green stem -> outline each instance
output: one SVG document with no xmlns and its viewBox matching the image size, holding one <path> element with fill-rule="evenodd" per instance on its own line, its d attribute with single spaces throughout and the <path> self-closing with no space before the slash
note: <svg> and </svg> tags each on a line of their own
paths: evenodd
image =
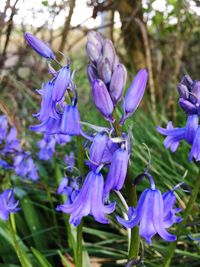
<svg viewBox="0 0 200 267">
<path fill-rule="evenodd" d="M 11 217 L 8 222 L 8 225 L 10 232 L 13 242 L 13 245 L 19 260 L 22 266 L 23 267 L 27 267 L 26 261 L 24 260 L 20 247 L 19 248 L 17 240 L 16 238 L 15 227 L 14 216 L 11 220 Z M 12 214 L 11 215 L 12 217 Z"/>
<path fill-rule="evenodd" d="M 129 245 L 130 244 L 128 252 L 128 259 L 137 259 L 139 252 L 140 243 L 139 230 L 138 226 L 137 226 L 131 229 L 130 243 L 129 241 Z M 137 203 L 137 197 L 136 186 L 134 186 L 132 182 L 132 178 L 131 174 L 130 165 L 128 167 L 127 174 L 125 182 L 125 186 L 128 202 L 127 200 L 128 206 L 131 206 L 136 207 Z M 122 130 L 118 122 L 117 121 L 116 111 L 114 110 L 113 114 L 112 114 L 115 119 L 115 121 L 113 125 L 115 129 L 117 136 L 121 136 Z"/>
<path fill-rule="evenodd" d="M 83 234 L 82 236 L 83 221 L 81 221 L 77 228 L 77 248 L 76 253 L 77 267 L 82 267 L 83 257 Z M 77 136 L 77 141 L 78 159 L 78 167 L 82 176 L 84 176 L 84 149 L 82 143 L 81 136 Z"/>
<path fill-rule="evenodd" d="M 176 247 L 181 235 L 185 230 L 185 225 L 187 221 L 189 215 L 191 211 L 193 206 L 195 203 L 199 192 L 200 186 L 200 170 L 194 186 L 192 193 L 188 202 L 185 210 L 183 215 L 183 219 L 179 225 L 177 226 L 177 230 L 176 235 L 177 233 L 177 239 L 175 242 L 171 243 L 169 247 L 168 252 L 166 255 L 165 260 L 163 266 L 165 267 L 169 267 L 172 259 L 175 252 Z"/>
</svg>

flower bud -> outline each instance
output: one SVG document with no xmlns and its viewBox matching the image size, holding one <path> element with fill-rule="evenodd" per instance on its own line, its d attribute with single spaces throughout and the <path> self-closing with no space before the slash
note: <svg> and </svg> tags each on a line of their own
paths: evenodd
<svg viewBox="0 0 200 267">
<path fill-rule="evenodd" d="M 122 97 L 123 91 L 126 81 L 126 76 L 127 76 L 125 67 L 121 64 L 118 64 L 118 65 L 115 69 L 112 76 L 109 89 L 110 94 L 114 104 L 115 105 L 120 101 Z"/>
<path fill-rule="evenodd" d="M 66 67 L 61 68 L 55 81 L 53 93 L 53 101 L 59 102 L 63 97 L 70 83 L 71 79 L 71 74 L 70 70 L 68 66 L 64 66 Z"/>
<path fill-rule="evenodd" d="M 88 79 L 91 85 L 92 85 L 93 80 L 97 79 L 98 77 L 97 71 L 96 70 L 92 65 L 88 65 L 87 68 L 87 73 Z"/>
<path fill-rule="evenodd" d="M 99 47 L 97 48 L 101 51 L 102 50 L 103 42 L 104 42 L 103 38 L 100 33 L 99 33 L 95 31 L 89 31 L 87 34 L 87 38 L 88 42 L 92 43 L 94 46 Z"/>
<path fill-rule="evenodd" d="M 55 58 L 55 56 L 53 52 L 49 47 L 48 45 L 47 45 L 42 41 L 35 36 L 29 33 L 26 33 L 24 37 L 25 37 L 26 40 L 33 50 L 34 50 L 40 55 L 43 57 L 47 58 L 47 59 L 49 58 L 54 60 Z"/>
<path fill-rule="evenodd" d="M 177 88 L 180 96 L 181 97 L 185 99 L 188 99 L 189 97 L 189 91 L 186 85 L 185 85 L 181 83 L 180 83 Z"/>
<path fill-rule="evenodd" d="M 111 41 L 107 39 L 104 41 L 103 50 L 103 56 L 105 57 L 109 60 L 111 67 L 112 69 L 115 61 L 115 59 L 116 55 L 114 46 L 113 45 Z"/>
<path fill-rule="evenodd" d="M 97 108 L 102 115 L 108 120 L 113 121 L 112 115 L 113 109 L 113 104 L 109 94 L 105 85 L 102 80 L 97 79 L 93 81 L 92 88 L 92 92 L 94 103 Z"/>
<path fill-rule="evenodd" d="M 62 134 L 66 134 L 71 136 L 78 135 L 80 134 L 81 130 L 80 121 L 80 117 L 79 112 L 77 108 L 78 107 L 72 106 L 66 106 L 62 117 L 61 122 L 60 130 Z"/>
<path fill-rule="evenodd" d="M 195 104 L 194 104 L 189 101 L 182 98 L 179 99 L 179 104 L 182 109 L 184 110 L 187 115 L 191 115 L 198 114 L 198 110 Z"/>
<path fill-rule="evenodd" d="M 125 114 L 121 120 L 121 122 L 119 123 L 123 124 L 124 120 L 133 114 L 137 108 L 144 94 L 148 77 L 148 73 L 147 73 L 146 69 L 141 69 L 137 74 L 134 79 L 131 85 L 126 94 L 124 99 L 123 108 L 125 112 Z"/>
<path fill-rule="evenodd" d="M 88 42 L 86 46 L 86 48 L 87 54 L 90 60 L 94 62 L 97 62 L 100 56 L 101 56 L 101 52 L 98 46 L 95 46 L 93 43 L 89 42 Z"/>
</svg>

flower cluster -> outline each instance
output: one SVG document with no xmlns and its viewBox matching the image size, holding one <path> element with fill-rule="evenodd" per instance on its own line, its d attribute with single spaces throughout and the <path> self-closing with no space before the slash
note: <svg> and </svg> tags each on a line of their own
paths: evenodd
<svg viewBox="0 0 200 267">
<path fill-rule="evenodd" d="M 1 194 L 0 195 L 0 218 L 4 220 L 8 220 L 9 218 L 9 214 L 12 213 L 17 213 L 20 209 L 17 207 L 19 203 L 19 201 L 16 201 L 14 197 L 14 194 L 12 189 L 7 189 Z"/>
<path fill-rule="evenodd" d="M 23 151 L 23 150 L 20 144 L 20 140 L 17 137 L 17 131 L 15 127 L 14 126 L 10 127 L 9 128 L 8 121 L 6 115 L 1 115 L 0 118 L 0 166 L 4 169 L 13 169 L 17 175 L 18 175 L 25 179 L 29 179 L 35 181 L 37 181 L 39 178 L 36 167 L 30 152 L 28 151 Z"/>
<path fill-rule="evenodd" d="M 181 128 L 174 128 L 172 122 L 169 122 L 166 129 L 161 127 L 157 127 L 157 131 L 161 134 L 166 136 L 164 143 L 166 148 L 170 148 L 171 152 L 175 152 L 179 145 L 180 141 L 184 140 L 191 145 L 191 149 L 189 157 L 190 162 L 194 157 L 195 161 L 200 161 L 200 133 L 199 118 L 200 88 L 200 81 L 194 81 L 186 74 L 181 81 L 178 86 L 178 91 L 180 95 L 179 104 L 180 106 L 188 116 L 186 126 Z"/>
</svg>

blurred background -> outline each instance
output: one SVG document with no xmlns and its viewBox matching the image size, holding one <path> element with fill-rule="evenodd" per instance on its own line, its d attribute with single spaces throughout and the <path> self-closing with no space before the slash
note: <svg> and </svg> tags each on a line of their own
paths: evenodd
<svg viewBox="0 0 200 267">
<path fill-rule="evenodd" d="M 30 32 L 43 40 L 51 46 L 59 61 L 65 62 L 63 54 L 70 59 L 72 69 L 76 70 L 75 80 L 79 94 L 79 107 L 81 115 L 81 119 L 90 123 L 106 125 L 92 104 L 89 83 L 86 76 L 86 66 L 88 62 L 85 49 L 87 31 L 91 29 L 99 31 L 107 38 L 112 39 L 120 60 L 127 68 L 128 74 L 127 89 L 137 71 L 141 68 L 146 67 L 149 73 L 149 81 L 145 96 L 139 108 L 133 118 L 129 119 L 128 124 L 133 126 L 134 141 L 132 161 L 133 178 L 144 169 L 148 156 L 142 142 L 150 148 L 152 157 L 151 170 L 157 184 L 163 192 L 167 188 L 171 188 L 185 176 L 188 184 L 192 185 L 198 169 L 193 165 L 188 163 L 188 155 L 189 147 L 186 143 L 173 155 L 163 147 L 163 137 L 157 133 L 155 128 L 158 124 L 165 126 L 168 120 L 173 120 L 174 125 L 180 127 L 184 125 L 186 117 L 178 106 L 177 84 L 185 73 L 189 74 L 192 79 L 200 79 L 200 0 L 188 0 L 98 0 L 0 0 L 0 108 L 11 116 L 26 147 L 35 151 L 35 158 L 41 176 L 43 180 L 36 185 L 20 183 L 18 189 L 18 197 L 21 198 L 22 212 L 16 215 L 17 221 L 21 226 L 18 230 L 28 252 L 32 244 L 55 266 L 74 266 L 70 257 L 70 250 L 66 245 L 66 234 L 62 217 L 57 215 L 54 209 L 58 202 L 54 177 L 63 175 L 64 163 L 59 156 L 70 152 L 74 147 L 73 141 L 64 151 L 57 151 L 56 158 L 61 170 L 55 169 L 50 163 L 37 161 L 37 153 L 36 140 L 42 137 L 28 130 L 29 125 L 38 123 L 31 115 L 38 111 L 40 103 L 40 97 L 36 94 L 35 89 L 41 88 L 42 81 L 49 81 L 46 62 L 27 46 L 23 37 L 25 32 Z M 87 250 L 92 259 L 92 266 L 124 266 L 127 251 L 126 232 L 118 226 L 114 218 L 110 226 L 101 226 L 89 218 L 85 220 L 84 234 Z M 197 204 L 186 228 L 186 233 L 180 242 L 172 266 L 199 266 L 199 243 L 188 238 L 187 234 L 198 237 L 199 213 Z M 161 261 L 167 249 L 168 244 L 157 239 L 151 248 L 145 246 L 145 255 L 144 266 L 162 266 Z M 9 256 L 9 263 L 17 263 L 17 256 L 9 254 L 8 239 L 4 231 L 0 229 L 0 249 L 5 256 L 0 258 L 0 266 L 19 266 L 4 264 Z M 178 197 L 179 203 L 183 209 L 189 195 L 181 191 Z M 138 188 L 140 193 L 149 183 L 145 182 Z M 69 265 L 64 265 L 63 254 Z M 0 171 L 0 178 L 3 177 Z"/>
</svg>

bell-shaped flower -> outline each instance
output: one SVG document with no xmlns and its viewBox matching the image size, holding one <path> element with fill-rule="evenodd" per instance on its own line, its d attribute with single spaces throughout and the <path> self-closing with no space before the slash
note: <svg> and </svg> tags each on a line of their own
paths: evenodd
<svg viewBox="0 0 200 267">
<path fill-rule="evenodd" d="M 94 137 L 93 142 L 90 148 L 89 156 L 90 160 L 89 165 L 91 170 L 94 170 L 101 164 L 105 162 L 102 162 L 104 153 L 106 148 L 108 137 L 103 133 L 99 133 Z"/>
<path fill-rule="evenodd" d="M 21 147 L 19 139 L 17 139 L 17 131 L 15 127 L 12 127 L 9 132 L 9 133 L 6 138 L 6 142 L 3 150 L 2 151 L 3 154 L 15 152 L 20 152 L 22 150 Z"/>
<path fill-rule="evenodd" d="M 12 213 L 16 213 L 21 209 L 17 207 L 19 203 L 19 201 L 16 201 L 14 197 L 14 194 L 12 189 L 7 189 L 2 193 L 0 195 L 0 218 L 4 220 L 8 220 L 9 218 L 9 214 Z"/>
<path fill-rule="evenodd" d="M 113 105 L 111 98 L 103 81 L 102 81 L 98 79 L 96 80 L 94 80 L 92 86 L 92 90 L 93 100 L 95 105 L 101 114 L 108 120 L 113 122 L 112 113 L 114 108 Z"/>
<path fill-rule="evenodd" d="M 55 136 L 54 136 L 57 143 L 61 145 L 65 145 L 65 144 L 70 142 L 71 141 L 71 137 L 69 135 L 59 134 L 55 134 Z"/>
<path fill-rule="evenodd" d="M 189 116 L 187 120 L 186 126 L 181 128 L 174 128 L 172 124 L 172 122 L 169 122 L 166 129 L 161 127 L 157 127 L 157 131 L 163 135 L 167 136 L 164 141 L 164 145 L 166 148 L 170 148 L 171 152 L 175 152 L 179 145 L 181 140 L 186 140 L 190 145 L 191 143 L 193 149 L 192 149 L 190 154 L 190 158 L 191 160 L 191 156 L 195 151 L 197 152 L 199 147 L 195 146 L 194 147 L 194 142 L 195 138 L 195 136 L 197 141 L 196 146 L 198 143 L 198 136 L 197 131 L 199 127 L 198 124 L 198 116 L 196 115 L 192 115 L 194 116 Z M 198 157 L 194 156 L 197 160 Z"/>
<path fill-rule="evenodd" d="M 71 80 L 71 72 L 68 65 L 60 69 L 57 75 L 54 85 L 52 97 L 53 97 L 53 101 L 57 102 L 61 101 L 64 96 L 65 93 L 70 84 Z"/>
<path fill-rule="evenodd" d="M 54 84 L 53 82 L 49 82 L 47 83 L 42 85 L 42 89 L 36 91 L 41 95 L 42 95 L 41 107 L 39 112 L 36 114 L 33 115 L 38 118 L 38 120 L 42 122 L 48 119 L 49 117 L 57 119 L 59 118 L 59 115 L 56 109 L 56 103 L 57 102 L 53 101 L 52 95 L 54 90 Z"/>
<path fill-rule="evenodd" d="M 51 137 L 50 140 L 47 141 L 44 139 L 41 140 L 37 143 L 39 148 L 40 148 L 40 150 L 38 154 L 39 159 L 42 160 L 51 160 L 55 152 L 55 148 L 56 142 L 55 138 Z"/>
<path fill-rule="evenodd" d="M 33 160 L 29 152 L 25 152 L 27 153 L 19 153 L 15 156 L 14 161 L 14 166 L 16 174 L 21 177 L 25 179 L 29 179 L 33 181 L 37 181 L 39 178 L 38 174 L 37 169 Z"/>
<path fill-rule="evenodd" d="M 104 190 L 105 194 L 107 194 L 112 190 L 119 190 L 122 188 L 126 177 L 128 164 L 129 156 L 128 152 L 127 150 L 123 148 L 118 148 L 113 155 L 111 163 L 108 174 L 107 176 Z"/>
<path fill-rule="evenodd" d="M 194 140 L 192 146 L 189 157 L 189 159 L 191 162 L 194 157 L 195 161 L 200 161 L 200 128 L 198 125 L 198 128 L 195 134 Z"/>
<path fill-rule="evenodd" d="M 123 106 L 124 114 L 120 122 L 121 126 L 123 124 L 126 119 L 134 113 L 141 101 L 143 97 L 145 91 L 148 78 L 148 71 L 147 73 L 146 69 L 141 69 L 137 74 L 134 79 L 132 83 L 126 94 L 124 99 Z"/>
<path fill-rule="evenodd" d="M 116 68 L 114 70 L 111 80 L 109 88 L 109 92 L 114 104 L 115 107 L 117 104 L 122 98 L 124 87 L 126 83 L 126 76 L 127 76 L 125 67 L 121 64 L 118 64 Z"/>
<path fill-rule="evenodd" d="M 53 52 L 48 45 L 35 36 L 29 33 L 26 33 L 24 37 L 33 50 L 34 50 L 40 55 L 45 58 L 54 60 L 55 58 L 55 56 Z"/>
<path fill-rule="evenodd" d="M 138 202 L 136 208 L 130 207 L 128 215 L 128 221 L 118 216 L 117 217 L 118 222 L 124 226 L 128 228 L 132 228 L 139 224 L 139 235 L 145 238 L 147 243 L 151 245 L 152 241 L 151 238 L 158 233 L 160 237 L 169 242 L 172 242 L 176 240 L 176 236 L 169 233 L 165 229 L 169 227 L 169 221 L 167 221 L 166 216 L 172 216 L 168 214 L 170 212 L 168 208 L 165 211 L 165 206 L 164 201 L 161 193 L 158 189 L 153 188 L 149 189 L 146 189 L 141 195 Z"/>
<path fill-rule="evenodd" d="M 65 194 L 67 196 L 67 200 L 66 203 L 68 204 L 72 204 L 80 192 L 79 188 L 80 186 L 80 177 L 78 177 L 72 178 L 64 177 L 61 181 L 57 190 L 57 193 L 60 194 Z M 60 210 L 59 206 L 55 209 L 59 211 Z"/>
<path fill-rule="evenodd" d="M 8 123 L 6 115 L 0 115 L 0 143 L 1 145 L 2 141 L 4 141 L 6 137 L 8 125 Z"/>
<path fill-rule="evenodd" d="M 33 125 L 29 127 L 29 129 L 36 132 L 40 132 L 48 135 L 49 134 L 55 134 L 60 133 L 61 116 L 60 113 L 58 119 L 52 118 L 50 117 L 40 124 L 36 125 Z"/>
<path fill-rule="evenodd" d="M 82 218 L 83 217 L 89 215 L 89 214 L 93 216 L 95 220 L 101 223 L 109 223 L 108 219 L 106 218 L 106 214 L 109 214 L 113 212 L 115 208 L 115 203 L 107 205 L 104 205 L 103 196 L 104 179 L 101 173 L 96 171 L 92 171 L 88 173 L 88 174 L 79 193 L 75 199 L 72 204 L 66 203 L 57 207 L 57 210 L 62 211 L 65 213 L 70 214 L 70 218 L 69 222 L 75 226 L 79 224 Z"/>
<path fill-rule="evenodd" d="M 177 213 L 181 211 L 183 209 L 179 208 L 174 208 L 174 206 L 176 202 L 176 197 L 173 190 L 166 192 L 163 194 L 164 210 L 164 222 L 165 228 L 167 228 L 171 227 L 174 223 L 178 223 L 182 221 L 182 218 L 175 215 Z"/>
<path fill-rule="evenodd" d="M 70 105 L 68 106 L 66 106 L 63 114 L 62 117 L 60 128 L 60 133 L 65 134 L 72 136 L 79 135 L 81 132 L 80 117 L 79 112 L 76 106 Z"/>
</svg>

